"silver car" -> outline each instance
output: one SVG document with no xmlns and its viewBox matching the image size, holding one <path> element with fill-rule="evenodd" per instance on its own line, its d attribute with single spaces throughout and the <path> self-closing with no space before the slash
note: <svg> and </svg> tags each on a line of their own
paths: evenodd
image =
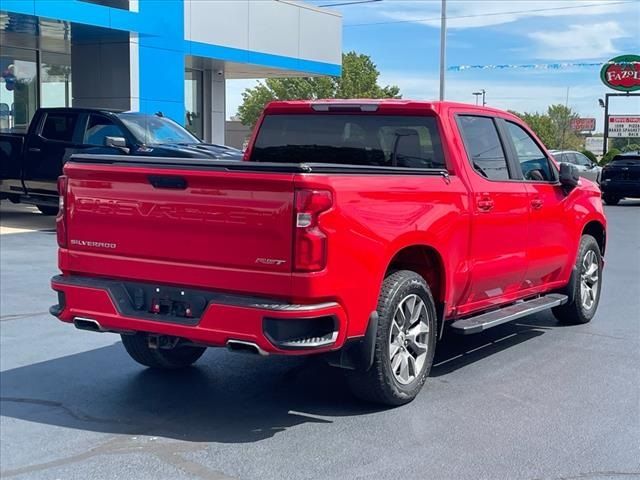
<svg viewBox="0 0 640 480">
<path fill-rule="evenodd" d="M 588 179 L 594 181 L 599 184 L 601 179 L 602 167 L 593 162 L 583 154 L 577 151 L 559 150 L 551 150 L 550 152 L 559 163 L 566 163 L 574 165 L 578 169 L 580 176 Z"/>
</svg>

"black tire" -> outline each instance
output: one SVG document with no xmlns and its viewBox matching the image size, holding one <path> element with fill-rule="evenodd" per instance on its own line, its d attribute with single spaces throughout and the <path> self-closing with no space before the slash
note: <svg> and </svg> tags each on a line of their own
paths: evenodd
<svg viewBox="0 0 640 480">
<path fill-rule="evenodd" d="M 40 212 L 44 215 L 50 216 L 54 216 L 58 214 L 58 207 L 49 206 L 45 205 L 36 205 L 36 206 Z"/>
<path fill-rule="evenodd" d="M 571 325 L 589 323 L 596 313 L 602 288 L 602 268 L 603 264 L 601 255 L 600 248 L 595 238 L 590 235 L 583 235 L 580 242 L 576 261 L 576 265 L 571 276 L 571 280 L 563 293 L 569 295 L 569 302 L 561 306 L 552 309 L 553 314 L 560 323 Z M 582 297 L 582 277 L 585 272 L 584 261 L 591 251 L 597 260 L 598 270 L 597 269 L 598 280 L 597 291 L 593 299 L 593 303 L 588 309 L 584 304 Z"/>
<path fill-rule="evenodd" d="M 366 401 L 393 406 L 405 404 L 413 400 L 421 390 L 431 369 L 435 349 L 437 324 L 435 304 L 430 290 L 424 279 L 415 272 L 404 270 L 393 272 L 386 278 L 382 286 L 377 307 L 378 323 L 373 365 L 368 371 L 346 371 L 349 386 L 355 396 Z M 425 308 L 419 319 L 428 325 L 428 332 L 421 334 L 426 336 L 426 357 L 421 369 L 413 375 L 413 380 L 406 385 L 397 380 L 391 366 L 390 334 L 398 306 L 406 299 L 414 295 L 421 299 Z"/>
<path fill-rule="evenodd" d="M 142 333 L 138 333 L 134 335 L 121 335 L 122 342 L 127 352 L 133 360 L 147 367 L 158 369 L 177 369 L 187 367 L 191 365 L 201 357 L 206 349 L 206 347 L 185 346 L 179 346 L 172 349 L 155 349 L 149 348 L 147 335 Z"/>
<path fill-rule="evenodd" d="M 618 197 L 616 197 L 608 195 L 604 195 L 603 197 L 603 201 L 608 205 L 617 205 L 621 199 Z"/>
</svg>

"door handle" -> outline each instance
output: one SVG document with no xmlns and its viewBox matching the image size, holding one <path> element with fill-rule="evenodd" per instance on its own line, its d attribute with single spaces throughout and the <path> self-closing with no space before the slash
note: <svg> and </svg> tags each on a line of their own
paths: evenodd
<svg viewBox="0 0 640 480">
<path fill-rule="evenodd" d="M 477 205 L 480 210 L 487 212 L 494 208 L 494 201 L 490 198 L 483 198 L 478 200 Z"/>
<path fill-rule="evenodd" d="M 541 199 L 534 199 L 531 201 L 531 205 L 533 209 L 538 210 L 542 208 L 544 203 L 545 202 Z"/>
<path fill-rule="evenodd" d="M 36 147 L 33 147 L 29 148 L 29 151 L 32 152 L 37 153 L 41 152 L 41 149 Z"/>
</svg>

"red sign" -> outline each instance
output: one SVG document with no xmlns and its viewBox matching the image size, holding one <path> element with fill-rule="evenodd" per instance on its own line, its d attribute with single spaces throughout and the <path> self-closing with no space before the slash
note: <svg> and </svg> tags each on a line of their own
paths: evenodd
<svg viewBox="0 0 640 480">
<path fill-rule="evenodd" d="M 596 118 L 575 118 L 570 120 L 570 129 L 577 131 L 594 131 L 596 128 Z"/>
<path fill-rule="evenodd" d="M 640 89 L 640 56 L 636 55 L 623 55 L 612 59 L 604 65 L 601 71 L 601 79 L 606 86 L 615 90 L 626 92 L 632 92 Z"/>
</svg>

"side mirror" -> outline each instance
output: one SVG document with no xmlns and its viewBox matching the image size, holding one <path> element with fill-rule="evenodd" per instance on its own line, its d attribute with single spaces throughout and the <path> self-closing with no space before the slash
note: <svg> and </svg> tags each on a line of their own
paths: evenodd
<svg viewBox="0 0 640 480">
<path fill-rule="evenodd" d="M 574 165 L 566 163 L 560 163 L 560 181 L 561 185 L 566 187 L 570 189 L 574 188 L 578 185 L 580 177 L 577 169 Z"/>
<path fill-rule="evenodd" d="M 129 154 L 130 150 L 127 146 L 127 144 L 125 137 L 106 136 L 104 140 L 104 146 L 109 147 L 116 148 L 120 150 L 125 154 Z"/>
<path fill-rule="evenodd" d="M 104 146 L 118 148 L 126 148 L 127 146 L 125 137 L 106 136 L 104 139 Z"/>
</svg>

